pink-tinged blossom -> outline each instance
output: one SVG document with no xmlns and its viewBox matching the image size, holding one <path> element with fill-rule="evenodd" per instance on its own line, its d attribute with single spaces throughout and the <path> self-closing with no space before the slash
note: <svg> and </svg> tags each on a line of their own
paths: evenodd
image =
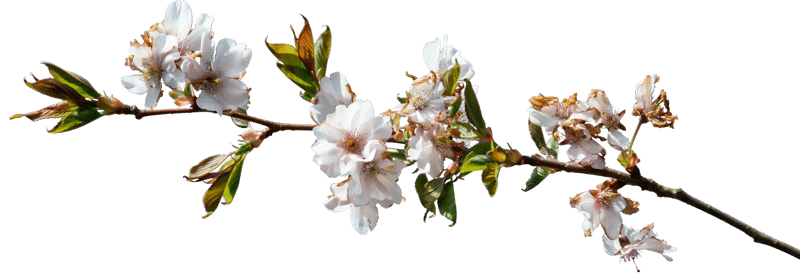
<svg viewBox="0 0 800 278">
<path fill-rule="evenodd" d="M 227 38 L 220 41 L 215 50 L 213 41 L 207 38 L 202 38 L 202 55 L 199 62 L 195 59 L 189 59 L 184 61 L 181 67 L 184 71 L 186 78 L 191 80 L 194 89 L 202 92 L 197 98 L 197 105 L 205 110 L 214 111 L 221 115 L 226 110 L 234 111 L 238 108 L 248 109 L 250 89 L 240 80 L 251 60 L 252 50 L 247 48 L 245 44 L 237 44 L 235 40 Z"/>
<path fill-rule="evenodd" d="M 636 103 L 634 105 L 634 115 L 645 115 L 658 107 L 653 105 L 653 93 L 655 88 L 655 84 L 661 79 L 655 74 L 651 77 L 650 75 L 646 76 L 645 80 L 637 85 L 635 96 Z"/>
<path fill-rule="evenodd" d="M 669 245 L 663 240 L 658 239 L 653 231 L 654 224 L 651 224 L 638 231 L 636 229 L 623 225 L 618 238 L 613 240 L 606 236 L 603 237 L 604 245 L 604 249 L 607 254 L 614 256 L 619 255 L 621 260 L 626 261 L 630 261 L 640 257 L 640 251 L 647 250 L 661 254 L 667 261 L 672 261 L 672 258 L 663 253 L 677 252 L 677 248 Z"/>
<path fill-rule="evenodd" d="M 340 105 L 349 106 L 355 99 L 355 95 L 350 88 L 348 83 L 344 75 L 338 72 L 334 72 L 328 77 L 323 77 L 320 81 L 320 90 L 315 97 L 316 99 L 314 104 L 310 108 L 311 117 L 316 123 L 320 124 L 324 122 L 327 116 L 335 111 L 336 106 Z"/>
<path fill-rule="evenodd" d="M 593 90 L 588 99 L 589 108 L 596 110 L 595 116 L 598 122 L 602 124 L 608 131 L 608 143 L 614 148 L 620 151 L 627 151 L 631 141 L 618 130 L 625 130 L 625 128 L 620 122 L 621 119 L 625 111 L 619 112 L 611 105 L 609 100 L 604 91 L 600 90 Z"/>
<path fill-rule="evenodd" d="M 158 100 L 162 94 L 162 80 L 169 88 L 181 88 L 185 86 L 184 75 L 176 66 L 175 61 L 180 58 L 179 53 L 175 51 L 175 47 L 177 39 L 173 36 L 157 33 L 147 33 L 143 36 L 144 42 L 141 44 L 135 41 L 132 43 L 129 49 L 131 55 L 126 61 L 126 65 L 131 67 L 131 69 L 141 72 L 143 74 L 129 75 L 121 78 L 122 85 L 130 92 L 136 94 L 147 94 L 145 101 L 145 107 L 151 109 L 157 104 Z"/>
<path fill-rule="evenodd" d="M 352 204 L 348 198 L 349 194 L 349 189 L 352 182 L 349 179 L 339 184 L 331 184 L 331 190 L 332 194 L 328 198 L 323 204 L 329 210 L 333 212 L 341 212 L 349 209 L 350 211 L 351 224 L 357 233 L 364 235 L 376 227 L 378 219 L 377 205 L 364 205 L 356 207 L 352 205 Z"/>
<path fill-rule="evenodd" d="M 372 105 L 369 101 L 357 100 L 348 106 L 342 105 L 336 106 L 335 112 L 327 116 L 325 122 L 317 126 L 313 130 L 317 140 L 311 147 L 315 154 L 314 160 L 320 167 L 320 169 L 330 177 L 345 176 L 351 175 L 351 171 L 355 169 L 357 162 L 371 161 L 379 154 L 377 145 L 381 145 L 391 137 L 392 128 L 387 117 L 375 117 Z"/>
<path fill-rule="evenodd" d="M 455 66 L 456 60 L 460 66 L 460 74 L 458 80 L 471 79 L 474 75 L 471 63 L 462 57 L 460 55 L 460 51 L 451 46 L 447 45 L 447 37 L 445 34 L 443 41 L 440 41 L 438 37 L 433 41 L 426 43 L 423 50 L 423 56 L 429 69 L 440 76 L 446 71 Z"/>
<path fill-rule="evenodd" d="M 619 194 L 613 190 L 608 188 L 592 190 L 583 192 L 570 199 L 570 205 L 586 217 L 582 226 L 584 232 L 584 236 L 591 236 L 593 230 L 600 226 L 602 226 L 607 237 L 614 240 L 619 237 L 622 221 L 621 213 L 627 206 L 626 200 Z"/>
<path fill-rule="evenodd" d="M 408 148 L 406 152 L 408 158 L 415 161 L 419 169 L 433 177 L 438 177 L 444 169 L 444 162 L 445 158 L 451 158 L 455 155 L 452 150 L 452 143 L 450 134 L 446 131 L 446 127 L 440 123 L 434 123 L 428 126 L 418 125 L 414 131 L 414 135 L 409 139 Z"/>
</svg>

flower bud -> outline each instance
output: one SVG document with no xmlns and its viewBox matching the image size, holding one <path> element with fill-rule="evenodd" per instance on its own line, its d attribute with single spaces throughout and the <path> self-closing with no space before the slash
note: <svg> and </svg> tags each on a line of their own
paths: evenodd
<svg viewBox="0 0 800 278">
<path fill-rule="evenodd" d="M 103 95 L 98 98 L 97 107 L 103 110 L 104 114 L 108 115 L 109 114 L 113 114 L 123 109 L 126 106 L 122 102 L 112 96 Z"/>
<path fill-rule="evenodd" d="M 245 142 L 249 143 L 255 148 L 259 147 L 265 138 L 262 138 L 264 131 L 260 131 L 250 130 L 245 132 L 240 135 Z"/>
</svg>

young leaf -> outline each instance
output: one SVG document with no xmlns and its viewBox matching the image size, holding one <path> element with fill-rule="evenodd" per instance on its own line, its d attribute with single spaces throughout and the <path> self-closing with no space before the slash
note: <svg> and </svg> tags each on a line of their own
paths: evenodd
<svg viewBox="0 0 800 278">
<path fill-rule="evenodd" d="M 47 62 L 43 62 L 48 68 L 51 74 L 55 80 L 62 84 L 66 85 L 74 90 L 82 96 L 86 98 L 93 99 L 97 99 L 100 95 L 91 85 L 86 79 L 75 73 L 64 70 L 57 66 L 51 63 Z"/>
<path fill-rule="evenodd" d="M 462 99 L 460 95 L 455 95 L 456 98 L 452 104 L 448 108 L 448 113 L 451 118 L 454 118 L 456 114 L 459 110 L 462 102 Z"/>
<path fill-rule="evenodd" d="M 486 164 L 492 162 L 492 159 L 485 154 L 491 149 L 490 142 L 483 142 L 475 145 L 468 150 L 467 150 L 460 169 L 461 173 L 467 173 L 473 171 L 482 170 L 486 168 Z"/>
<path fill-rule="evenodd" d="M 226 172 L 214 180 L 213 184 L 209 188 L 206 192 L 203 198 L 204 207 L 207 213 L 205 216 L 203 216 L 204 219 L 214 213 L 218 206 L 223 195 L 229 178 L 230 172 Z"/>
<path fill-rule="evenodd" d="M 245 160 L 246 154 L 240 158 L 231 171 L 226 184 L 224 191 L 224 196 L 227 201 L 222 204 L 226 205 L 231 203 L 238 189 L 240 179 L 242 170 L 243 164 Z"/>
<path fill-rule="evenodd" d="M 457 216 L 457 212 L 453 182 L 449 181 L 450 182 L 445 183 L 441 196 L 437 199 L 437 203 L 439 207 L 440 214 L 444 216 L 448 219 L 452 221 L 451 228 L 456 224 Z"/>
<path fill-rule="evenodd" d="M 299 36 L 295 36 L 295 43 L 297 50 L 299 58 L 312 75 L 314 75 L 315 62 L 314 51 L 315 53 L 313 37 L 310 26 L 308 21 L 305 17 L 301 15 L 304 20 L 304 26 L 301 31 Z M 292 28 L 293 34 L 295 30 Z M 315 80 L 318 77 L 314 76 Z"/>
<path fill-rule="evenodd" d="M 59 133 L 68 131 L 76 129 L 81 127 L 103 116 L 103 114 L 99 113 L 96 109 L 92 108 L 78 108 L 71 113 L 61 118 L 61 119 L 54 128 L 47 131 L 50 133 Z"/>
<path fill-rule="evenodd" d="M 526 183 L 526 187 L 522 190 L 526 192 L 534 188 L 538 185 L 549 175 L 550 171 L 548 168 L 540 167 L 535 167 L 533 172 L 531 176 L 527 182 Z"/>
<path fill-rule="evenodd" d="M 476 130 L 470 125 L 466 123 L 454 122 L 450 124 L 451 128 L 457 130 L 459 133 L 459 138 L 466 139 L 476 139 L 480 137 L 480 136 Z"/>
<path fill-rule="evenodd" d="M 455 66 L 445 72 L 442 76 L 442 80 L 444 87 L 444 91 L 443 96 L 452 96 L 456 87 L 458 80 L 461 68 L 457 60 Z"/>
<path fill-rule="evenodd" d="M 218 168 L 222 163 L 229 155 L 223 154 L 217 154 L 206 158 L 201 161 L 196 165 L 190 168 L 190 172 L 188 176 L 184 176 L 187 180 L 191 180 L 200 178 Z"/>
<path fill-rule="evenodd" d="M 531 137 L 537 147 L 537 148 L 542 155 L 548 155 L 547 146 L 542 128 L 540 126 L 528 121 L 528 125 Z"/>
<path fill-rule="evenodd" d="M 238 118 L 231 117 L 231 119 L 236 126 L 243 128 L 247 128 L 250 126 L 249 121 L 240 119 Z M 237 107 L 236 113 L 237 112 L 241 114 L 247 115 L 247 111 L 241 108 L 239 108 Z"/>
<path fill-rule="evenodd" d="M 426 174 L 422 173 L 418 175 L 415 183 L 415 187 L 419 197 L 422 205 L 427 210 L 423 219 L 424 222 L 427 218 L 427 212 L 432 212 L 435 216 L 436 210 L 435 203 L 440 196 L 443 188 L 444 180 L 443 178 L 439 178 L 432 180 L 428 181 Z"/>
<path fill-rule="evenodd" d="M 324 77 L 326 73 L 327 64 L 330 52 L 331 51 L 332 39 L 330 28 L 326 26 L 326 30 L 319 36 L 314 45 L 315 53 L 315 62 L 316 76 L 319 78 Z"/>
<path fill-rule="evenodd" d="M 469 79 L 465 79 L 466 83 L 466 86 L 464 95 L 466 103 L 466 113 L 470 121 L 477 129 L 481 134 L 486 134 L 486 127 L 476 95 Z"/>
<path fill-rule="evenodd" d="M 501 168 L 498 164 L 494 163 L 486 164 L 486 169 L 483 170 L 482 175 L 482 180 L 484 183 L 490 196 L 493 197 L 497 191 L 498 183 L 497 179 Z"/>
<path fill-rule="evenodd" d="M 56 80 L 52 78 L 47 78 L 45 79 L 37 80 L 33 83 L 29 83 L 25 78 L 24 80 L 25 84 L 30 88 L 44 95 L 54 98 L 76 102 L 81 102 L 86 99 L 71 88 L 65 85 L 60 83 Z"/>
<path fill-rule="evenodd" d="M 552 159 L 558 159 L 558 155 L 559 143 L 554 137 L 551 137 L 548 141 L 548 146 L 547 150 L 549 155 Z"/>
<path fill-rule="evenodd" d="M 293 46 L 286 44 L 269 44 L 265 37 L 265 43 L 274 56 L 283 64 L 289 66 L 302 69 L 307 71 L 304 65 L 300 59 L 297 51 Z"/>
<path fill-rule="evenodd" d="M 10 119 L 14 119 L 19 118 L 24 116 L 35 122 L 36 121 L 44 119 L 56 118 L 60 118 L 65 116 L 75 111 L 78 108 L 68 101 L 64 101 L 59 103 L 51 105 L 37 111 L 32 112 L 24 114 L 17 114 L 13 115 Z"/>
<path fill-rule="evenodd" d="M 315 95 L 319 90 L 318 85 L 315 80 L 311 73 L 304 68 L 301 68 L 284 64 L 278 63 L 277 62 L 277 66 L 285 76 L 302 89 L 308 93 Z"/>
</svg>

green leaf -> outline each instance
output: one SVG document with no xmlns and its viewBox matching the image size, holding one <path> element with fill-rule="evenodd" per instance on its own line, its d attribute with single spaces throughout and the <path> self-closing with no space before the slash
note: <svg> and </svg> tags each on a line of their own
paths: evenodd
<svg viewBox="0 0 800 278">
<path fill-rule="evenodd" d="M 448 107 L 448 113 L 451 118 L 454 118 L 456 114 L 459 110 L 462 102 L 462 99 L 460 95 L 458 95 L 454 96 L 456 97 L 455 101 Z"/>
<path fill-rule="evenodd" d="M 239 159 L 235 165 L 230 173 L 230 175 L 227 180 L 225 189 L 224 190 L 224 196 L 227 201 L 222 203 L 226 205 L 231 203 L 238 189 L 240 179 L 241 175 L 242 169 L 246 155 L 246 154 Z"/>
<path fill-rule="evenodd" d="M 485 124 L 478 101 L 473 88 L 469 79 L 465 79 L 466 83 L 465 93 L 464 95 L 466 103 L 466 112 L 467 116 L 470 121 L 477 129 L 479 133 L 483 134 L 487 133 Z"/>
<path fill-rule="evenodd" d="M 548 146 L 547 150 L 551 158 L 556 159 L 558 159 L 558 155 L 559 143 L 554 137 L 551 137 L 548 141 Z"/>
<path fill-rule="evenodd" d="M 526 183 L 526 187 L 522 190 L 526 192 L 534 188 L 542 182 L 550 173 L 550 172 L 549 168 L 541 167 L 535 167 L 533 172 L 530 178 L 529 179 Z"/>
<path fill-rule="evenodd" d="M 188 176 L 184 176 L 188 180 L 198 179 L 218 168 L 222 163 L 229 155 L 223 154 L 217 154 L 208 157 L 202 160 L 196 165 L 190 168 L 190 172 Z"/>
<path fill-rule="evenodd" d="M 330 28 L 326 25 L 326 30 L 319 36 L 314 45 L 315 53 L 315 58 L 316 76 L 319 78 L 324 77 L 326 73 L 326 69 L 329 56 L 331 50 L 332 38 Z"/>
<path fill-rule="evenodd" d="M 450 182 L 445 183 L 441 196 L 437 199 L 437 203 L 439 207 L 439 211 L 441 215 L 452 221 L 451 228 L 456 224 L 457 216 L 457 212 L 453 182 L 449 181 Z"/>
<path fill-rule="evenodd" d="M 432 216 L 436 214 L 436 208 L 435 204 L 437 200 L 441 195 L 444 186 L 445 178 L 439 178 L 428 181 L 427 177 L 425 173 L 422 173 L 418 175 L 415 183 L 415 187 L 417 191 L 421 203 L 424 208 L 426 208 L 426 212 L 423 221 L 427 220 L 427 213 L 432 211 L 433 215 Z"/>
<path fill-rule="evenodd" d="M 311 75 L 314 75 L 313 69 L 315 68 L 314 45 L 313 37 L 309 23 L 305 16 L 300 15 L 304 18 L 304 26 L 300 33 L 300 35 L 295 37 L 295 44 L 298 54 L 299 58 Z M 295 30 L 292 28 L 293 34 Z"/>
<path fill-rule="evenodd" d="M 103 116 L 103 114 L 98 112 L 95 108 L 84 108 L 76 107 L 74 111 L 63 117 L 61 119 L 58 124 L 48 131 L 50 133 L 59 133 L 68 131 L 76 129 L 81 127 Z"/>
<path fill-rule="evenodd" d="M 303 63 L 300 59 L 297 51 L 294 46 L 286 44 L 269 44 L 265 37 L 265 43 L 271 52 L 279 61 L 285 65 L 301 69 L 305 71 L 308 71 Z"/>
<path fill-rule="evenodd" d="M 243 128 L 247 128 L 250 126 L 249 121 L 240 119 L 238 118 L 231 117 L 232 122 L 237 126 Z M 247 111 L 241 108 L 237 107 L 236 113 L 237 112 L 241 114 L 247 115 Z"/>
<path fill-rule="evenodd" d="M 79 94 L 71 88 L 65 85 L 60 83 L 54 79 L 50 78 L 45 79 L 37 80 L 33 83 L 29 83 L 28 81 L 24 79 L 25 84 L 30 88 L 44 95 L 54 98 L 76 102 L 84 99 L 84 97 Z"/>
<path fill-rule="evenodd" d="M 486 168 L 486 164 L 492 162 L 492 159 L 485 154 L 491 149 L 490 142 L 483 142 L 475 145 L 465 152 L 466 154 L 462 162 L 460 170 L 463 173 L 467 173 L 473 171 L 482 170 Z"/>
<path fill-rule="evenodd" d="M 48 68 L 50 72 L 54 79 L 63 84 L 71 88 L 77 92 L 82 96 L 86 98 L 93 99 L 97 99 L 100 95 L 91 85 L 86 79 L 79 75 L 75 73 L 64 70 L 57 66 L 48 62 L 43 62 Z"/>
<path fill-rule="evenodd" d="M 307 102 L 311 102 L 315 94 L 307 91 L 305 92 L 300 92 L 299 96 L 303 99 L 307 101 Z"/>
<path fill-rule="evenodd" d="M 302 89 L 313 96 L 319 91 L 318 86 L 313 76 L 305 68 L 301 68 L 284 64 L 277 63 L 277 66 L 285 76 Z"/>
<path fill-rule="evenodd" d="M 450 128 L 457 130 L 460 134 L 459 138 L 466 139 L 476 139 L 480 137 L 480 136 L 476 130 L 470 125 L 466 123 L 454 122 L 450 124 Z"/>
<path fill-rule="evenodd" d="M 203 216 L 204 219 L 214 213 L 217 208 L 224 193 L 231 172 L 226 172 L 216 179 L 214 181 L 205 194 L 203 198 L 204 207 L 207 213 L 205 216 Z"/>
<path fill-rule="evenodd" d="M 460 73 L 461 68 L 457 61 L 456 62 L 455 66 L 445 72 L 442 76 L 442 80 L 444 87 L 444 91 L 443 96 L 452 96 L 456 87 Z"/>
<path fill-rule="evenodd" d="M 482 180 L 489 193 L 490 197 L 493 197 L 497 191 L 498 183 L 497 179 L 501 168 L 498 164 L 494 163 L 490 163 L 486 165 L 486 169 L 483 170 L 482 175 Z"/>
<path fill-rule="evenodd" d="M 537 148 L 542 155 L 548 155 L 547 146 L 542 128 L 538 125 L 535 124 L 528 120 L 528 125 L 531 137 L 537 147 Z"/>
<path fill-rule="evenodd" d="M 240 146 L 235 154 L 237 156 L 243 156 L 247 154 L 254 149 L 252 145 L 253 144 L 247 143 Z"/>
</svg>

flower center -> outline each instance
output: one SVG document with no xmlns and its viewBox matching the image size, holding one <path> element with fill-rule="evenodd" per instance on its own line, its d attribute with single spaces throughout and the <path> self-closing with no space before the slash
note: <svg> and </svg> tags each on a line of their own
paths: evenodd
<svg viewBox="0 0 800 278">
<path fill-rule="evenodd" d="M 346 153 L 351 154 L 359 154 L 363 151 L 364 144 L 362 136 L 358 136 L 358 135 L 353 133 L 349 133 L 338 144 L 340 148 L 344 149 Z"/>
</svg>

